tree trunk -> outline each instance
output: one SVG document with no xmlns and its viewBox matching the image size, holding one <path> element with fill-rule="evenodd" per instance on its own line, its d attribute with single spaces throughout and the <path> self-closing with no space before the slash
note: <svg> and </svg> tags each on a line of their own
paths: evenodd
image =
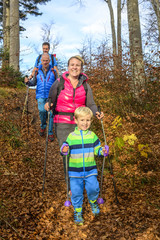
<svg viewBox="0 0 160 240">
<path fill-rule="evenodd" d="M 115 29 L 114 18 L 114 14 L 111 0 L 104 0 L 108 5 L 110 13 L 111 23 L 112 40 L 113 55 L 114 65 L 114 69 L 116 69 L 116 64 L 117 66 L 116 61 L 117 50 L 116 43 L 116 36 Z"/>
<path fill-rule="evenodd" d="M 9 31 L 10 22 L 9 24 L 10 19 L 9 12 L 9 1 L 7 0 L 3 0 L 3 51 L 2 66 L 5 67 L 3 66 L 8 66 L 9 64 L 9 38 L 10 40 L 9 36 L 10 32 Z"/>
<path fill-rule="evenodd" d="M 121 37 L 121 0 L 117 0 L 117 36 L 118 52 L 118 69 L 121 70 L 122 68 L 122 52 Z"/>
<path fill-rule="evenodd" d="M 140 100 L 140 95 L 142 90 L 144 90 L 145 86 L 145 78 L 144 67 L 142 50 L 141 33 L 139 15 L 138 0 L 127 0 L 127 9 L 128 19 L 129 31 L 130 51 L 131 62 L 132 72 L 132 90 L 134 94 L 135 97 L 139 100 Z"/>
<path fill-rule="evenodd" d="M 11 0 L 10 3 L 10 50 L 9 65 L 13 67 L 15 71 L 16 70 L 19 70 L 19 0 Z"/>
</svg>

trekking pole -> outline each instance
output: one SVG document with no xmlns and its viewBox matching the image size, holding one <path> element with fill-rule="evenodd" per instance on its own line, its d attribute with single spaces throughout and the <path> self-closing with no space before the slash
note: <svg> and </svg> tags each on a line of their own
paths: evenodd
<svg viewBox="0 0 160 240">
<path fill-rule="evenodd" d="M 71 203 L 69 200 L 68 191 L 69 193 L 69 188 L 68 179 L 69 181 L 68 174 L 68 159 L 66 154 L 65 158 L 66 164 L 66 176 L 67 190 L 67 200 L 66 200 L 64 205 L 67 207 L 68 207 L 72 204 Z"/>
<path fill-rule="evenodd" d="M 46 137 L 46 141 L 45 156 L 44 166 L 43 179 L 43 185 L 42 198 L 44 196 L 44 192 L 45 178 L 46 168 L 47 154 L 48 140 L 48 135 L 49 125 L 50 111 L 51 102 L 51 98 L 49 98 L 49 104 L 48 119 L 47 128 Z"/>
<path fill-rule="evenodd" d="M 117 197 L 117 193 L 116 186 L 115 182 L 114 177 L 112 166 L 109 155 L 108 156 L 109 164 L 110 172 L 114 188 L 115 195 L 117 204 L 119 204 L 119 201 Z M 102 197 L 102 187 L 103 175 L 105 163 L 105 156 L 103 159 L 102 171 L 101 176 L 100 194 L 100 198 L 97 199 L 99 200 L 97 200 L 99 204 L 103 204 L 104 202 L 103 198 Z M 105 144 L 106 145 L 107 145 L 105 133 L 103 124 L 103 120 L 101 118 L 101 122 L 103 133 Z M 101 110 L 99 105 L 98 108 L 98 112 L 101 113 Z"/>
<path fill-rule="evenodd" d="M 28 100 L 29 90 L 29 86 L 27 86 L 26 98 L 25 99 L 24 106 L 22 114 L 22 119 L 23 119 L 25 111 L 26 109 L 27 115 L 27 123 L 28 135 L 29 133 L 29 125 L 28 112 Z"/>
<path fill-rule="evenodd" d="M 29 136 L 29 123 L 28 110 L 28 102 L 29 90 L 29 86 L 27 86 L 27 110 L 26 108 L 27 114 L 27 124 L 28 134 Z"/>
</svg>

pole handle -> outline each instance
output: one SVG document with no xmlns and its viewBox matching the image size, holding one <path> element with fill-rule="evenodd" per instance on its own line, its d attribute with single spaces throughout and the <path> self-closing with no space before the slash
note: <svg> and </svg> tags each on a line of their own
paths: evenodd
<svg viewBox="0 0 160 240">
<path fill-rule="evenodd" d="M 51 102 L 51 97 L 49 97 L 49 108 L 50 110 Z"/>
<path fill-rule="evenodd" d="M 98 111 L 101 115 L 101 109 L 99 105 L 98 107 Z"/>
</svg>

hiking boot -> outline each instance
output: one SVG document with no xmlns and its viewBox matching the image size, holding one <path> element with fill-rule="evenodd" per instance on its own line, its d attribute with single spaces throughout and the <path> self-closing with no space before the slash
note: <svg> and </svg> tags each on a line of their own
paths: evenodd
<svg viewBox="0 0 160 240">
<path fill-rule="evenodd" d="M 48 135 L 48 141 L 52 142 L 54 139 L 53 135 Z"/>
<path fill-rule="evenodd" d="M 40 136 L 44 136 L 45 130 L 46 129 L 40 129 L 39 134 Z"/>
<path fill-rule="evenodd" d="M 84 220 L 82 216 L 82 208 L 75 208 L 74 213 L 74 220 L 75 224 L 79 225 L 83 225 Z"/>
<path fill-rule="evenodd" d="M 90 200 L 90 206 L 91 204 L 92 213 L 95 215 L 93 216 L 98 216 L 100 212 L 99 206 L 98 205 L 97 200 Z"/>
</svg>

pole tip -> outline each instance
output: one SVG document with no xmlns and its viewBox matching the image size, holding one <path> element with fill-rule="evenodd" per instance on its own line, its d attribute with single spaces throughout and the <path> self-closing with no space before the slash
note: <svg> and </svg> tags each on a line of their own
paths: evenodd
<svg viewBox="0 0 160 240">
<path fill-rule="evenodd" d="M 68 207 L 72 204 L 71 203 L 68 199 L 67 202 L 66 200 L 64 205 L 67 207 Z"/>
<path fill-rule="evenodd" d="M 104 202 L 103 198 L 98 198 L 97 202 L 99 203 L 97 204 L 103 204 Z"/>
</svg>

